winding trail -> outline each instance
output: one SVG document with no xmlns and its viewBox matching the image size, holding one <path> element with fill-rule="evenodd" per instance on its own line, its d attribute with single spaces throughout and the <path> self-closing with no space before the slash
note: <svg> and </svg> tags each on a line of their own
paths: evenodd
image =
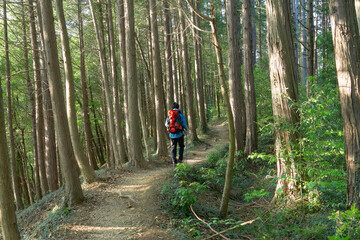
<svg viewBox="0 0 360 240">
<path fill-rule="evenodd" d="M 82 204 L 73 208 L 70 214 L 70 219 L 60 228 L 53 235 L 54 239 L 70 239 L 74 240 L 87 239 L 114 239 L 118 240 L 135 239 L 149 240 L 160 239 L 164 239 L 169 240 L 177 238 L 171 234 L 170 230 L 163 226 L 164 218 L 161 214 L 158 204 L 161 188 L 171 171 L 172 167 L 171 163 L 164 163 L 152 162 L 147 169 L 115 170 L 104 169 L 98 174 L 103 181 L 83 186 L 86 201 Z M 226 143 L 228 138 L 227 125 L 222 124 L 213 126 L 211 132 L 204 141 L 208 144 L 202 144 L 187 154 L 187 164 L 194 164 L 206 160 L 206 155 L 214 146 Z"/>
</svg>

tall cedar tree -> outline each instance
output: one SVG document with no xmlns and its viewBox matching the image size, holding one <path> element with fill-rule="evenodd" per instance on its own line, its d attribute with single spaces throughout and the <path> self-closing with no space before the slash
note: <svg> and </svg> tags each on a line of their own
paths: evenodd
<svg viewBox="0 0 360 240">
<path fill-rule="evenodd" d="M 347 175 L 348 179 L 347 186 L 347 204 L 349 208 L 353 204 L 360 209 L 360 147 L 359 143 L 360 133 L 360 99 L 359 90 L 360 68 L 360 64 L 359 60 L 360 56 L 359 29 L 357 23 L 354 0 L 329 0 L 330 18 L 332 29 L 332 37 L 334 46 L 337 74 L 343 121 L 345 144 L 345 157 L 347 165 Z"/>
<path fill-rule="evenodd" d="M 135 45 L 134 6 L 134 2 L 131 0 L 125 0 L 124 8 L 125 18 L 125 29 L 126 55 L 127 69 L 128 91 L 128 109 L 130 133 L 130 144 L 129 155 L 131 163 L 138 167 L 145 167 L 145 162 L 142 151 L 141 134 L 138 107 L 138 96 L 137 98 L 138 90 L 138 84 L 136 76 L 136 52 Z"/>
<path fill-rule="evenodd" d="M 4 109 L 2 96 L 1 80 L 0 82 L 0 142 L 3 144 L 0 144 L 0 201 L 0 213 L 1 230 L 4 240 L 15 240 L 20 239 L 19 231 L 18 230 L 16 216 L 15 212 L 14 197 L 11 185 L 11 178 L 9 164 L 10 161 L 8 151 L 8 145 L 3 143 L 7 143 L 6 134 L 4 113 Z"/>
<path fill-rule="evenodd" d="M 96 179 L 95 173 L 93 168 L 91 168 L 90 163 L 87 158 L 81 143 L 80 137 L 77 124 L 77 114 L 75 104 L 75 96 L 74 77 L 72 63 L 72 59 L 70 50 L 70 46 L 66 24 L 65 19 L 63 7 L 63 0 L 56 0 L 56 9 L 59 23 L 62 52 L 64 64 L 65 88 L 66 102 L 67 118 L 70 130 L 71 142 L 73 146 L 75 157 L 79 166 L 84 179 L 88 183 L 93 183 Z"/>
<path fill-rule="evenodd" d="M 276 190 L 276 196 L 281 193 L 292 198 L 297 197 L 299 193 L 299 184 L 298 180 L 299 176 L 298 170 L 299 164 L 299 158 L 296 156 L 299 138 L 299 134 L 297 129 L 299 122 L 299 115 L 292 103 L 298 102 L 298 84 L 295 63 L 295 53 L 292 33 L 289 0 L 266 0 L 267 23 L 268 29 L 268 41 L 269 63 L 271 86 L 273 111 L 276 123 L 275 136 L 275 149 L 277 160 L 277 176 L 278 178 Z"/>
<path fill-rule="evenodd" d="M 162 69 L 160 54 L 160 50 L 158 28 L 157 22 L 156 1 L 154 0 L 149 0 L 150 17 L 151 33 L 151 41 L 152 59 L 151 59 L 153 67 L 154 81 L 155 105 L 156 122 L 157 146 L 157 153 L 158 157 L 163 158 L 167 158 L 168 156 L 165 131 L 164 120 L 166 116 L 164 110 L 165 108 L 164 97 Z"/>
<path fill-rule="evenodd" d="M 66 190 L 65 203 L 71 205 L 82 202 L 84 197 L 81 187 L 79 176 L 76 168 L 74 168 L 76 161 L 72 145 L 70 139 L 70 132 L 67 120 L 66 109 L 62 88 L 60 66 L 58 55 L 53 12 L 52 4 L 51 0 L 42 0 L 40 4 L 42 16 L 44 43 L 47 63 L 46 64 L 46 68 L 48 72 L 49 83 L 49 87 L 51 95 L 52 104 L 54 108 L 55 126 L 56 132 L 58 139 L 60 158 L 62 173 L 65 179 L 65 188 Z"/>
<path fill-rule="evenodd" d="M 238 18 L 239 18 L 237 8 L 239 1 L 237 0 L 227 0 L 226 3 L 227 30 L 228 50 L 228 63 L 229 81 L 230 101 L 233 114 L 234 118 L 235 136 L 236 151 L 244 151 L 245 144 L 246 122 L 244 95 L 243 91 L 241 75 L 241 58 L 239 50 L 240 46 L 239 32 L 240 28 Z"/>
<path fill-rule="evenodd" d="M 246 118 L 246 132 L 245 149 L 244 151 L 246 155 L 250 154 L 257 149 L 257 121 L 256 106 L 255 89 L 253 67 L 254 69 L 253 40 L 252 14 L 251 0 L 242 0 L 243 27 L 243 45 L 244 53 L 243 57 L 244 63 L 244 84 L 245 96 Z"/>
</svg>

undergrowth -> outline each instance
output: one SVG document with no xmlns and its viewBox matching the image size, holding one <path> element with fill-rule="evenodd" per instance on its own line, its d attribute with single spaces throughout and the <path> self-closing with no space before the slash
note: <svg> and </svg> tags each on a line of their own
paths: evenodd
<svg viewBox="0 0 360 240">
<path fill-rule="evenodd" d="M 271 137 L 274 132 L 274 125 L 271 120 L 259 122 L 260 135 L 259 140 L 260 149 L 246 159 L 240 159 L 235 162 L 232 188 L 229 206 L 229 214 L 227 219 L 219 219 L 218 212 L 222 195 L 226 169 L 226 160 L 228 156 L 228 146 L 219 146 L 207 154 L 207 160 L 201 165 L 196 166 L 180 165 L 175 168 L 173 179 L 162 189 L 162 207 L 170 214 L 172 227 L 176 228 L 180 239 L 200 239 L 208 237 L 214 234 L 210 227 L 218 232 L 228 230 L 222 234 L 229 239 L 328 239 L 332 240 L 345 239 L 360 239 L 360 211 L 354 207 L 346 211 L 346 168 L 344 150 L 343 135 L 338 92 L 332 83 L 319 85 L 314 83 L 312 87 L 312 95 L 301 100 L 296 106 L 301 116 L 301 122 L 297 129 L 301 134 L 300 149 L 296 154 L 303 159 L 302 164 L 297 166 L 301 171 L 302 192 L 298 199 L 290 202 L 285 196 L 272 203 L 277 180 L 276 175 L 276 158 L 272 149 L 273 141 Z M 253 223 L 243 226 L 239 226 L 244 222 L 256 219 Z"/>
</svg>

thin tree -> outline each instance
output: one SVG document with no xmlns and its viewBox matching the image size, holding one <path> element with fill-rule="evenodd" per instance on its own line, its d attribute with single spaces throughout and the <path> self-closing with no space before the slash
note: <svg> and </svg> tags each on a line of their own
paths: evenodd
<svg viewBox="0 0 360 240">
<path fill-rule="evenodd" d="M 34 104 L 31 111 L 32 125 L 33 147 L 34 154 L 35 176 L 35 190 L 36 198 L 39 199 L 41 198 L 41 190 L 39 173 L 38 164 L 38 152 L 37 143 L 36 110 L 36 106 L 35 93 L 32 87 L 32 83 L 28 81 L 27 84 L 30 100 L 30 104 Z M 35 20 L 34 13 L 33 0 L 28 0 L 29 11 L 28 12 L 28 16 L 30 23 L 31 42 L 33 54 L 33 70 L 35 83 L 37 78 L 41 79 L 40 78 L 40 73 L 39 71 L 40 67 L 38 64 L 39 56 L 37 44 L 36 32 L 34 32 L 35 26 Z M 35 37 L 35 42 L 34 40 Z M 29 80 L 31 79 L 26 79 Z"/>
<path fill-rule="evenodd" d="M 149 0 L 150 16 L 150 21 L 152 34 L 151 35 L 152 55 L 153 69 L 154 79 L 155 101 L 156 126 L 157 142 L 157 156 L 160 158 L 167 158 L 168 156 L 166 140 L 165 129 L 163 122 L 166 117 L 164 110 L 165 108 L 165 104 L 163 100 L 163 95 L 164 97 L 162 70 L 160 54 L 160 49 L 158 31 L 157 19 L 156 4 L 156 0 Z"/>
<path fill-rule="evenodd" d="M 58 180 L 56 157 L 55 131 L 52 108 L 48 83 L 47 75 L 46 71 L 42 70 L 40 76 L 34 72 L 36 100 L 36 111 L 37 117 L 43 115 L 43 110 L 45 113 L 45 121 L 42 120 L 42 117 L 38 119 L 36 127 L 38 132 L 37 137 L 41 142 L 44 137 L 45 139 L 45 145 L 38 143 L 38 168 L 41 169 L 42 159 L 41 161 L 40 145 L 42 145 L 45 150 L 45 158 L 47 180 L 48 178 L 51 182 L 52 188 L 54 190 L 58 188 L 56 180 Z M 33 10 L 32 1 L 30 7 L 31 14 L 30 19 L 34 19 L 34 21 L 31 20 L 30 27 L 33 51 L 34 53 L 34 61 L 33 65 L 34 71 L 40 71 L 40 69 L 46 69 L 45 62 L 43 27 L 41 21 L 41 14 L 40 5 L 37 3 L 37 13 L 38 25 L 40 33 L 40 48 L 38 45 L 37 31 L 35 25 L 35 15 Z M 43 175 L 38 173 L 40 179 Z M 41 54 L 40 61 L 38 52 Z"/>
<path fill-rule="evenodd" d="M 86 68 L 84 42 L 84 30 L 82 14 L 82 9 L 81 5 L 83 0 L 78 0 L 78 22 L 79 40 L 80 62 L 81 86 L 82 97 L 82 101 L 83 105 L 82 105 L 84 125 L 85 140 L 87 151 L 87 155 L 89 159 L 91 165 L 94 170 L 98 169 L 97 165 L 94 151 L 93 136 L 91 128 L 91 124 L 89 112 L 89 103 L 87 87 L 87 81 Z"/>
<path fill-rule="evenodd" d="M 10 171 L 9 163 L 10 161 L 8 153 L 8 148 L 6 136 L 5 121 L 4 114 L 4 110 L 2 94 L 1 81 L 0 82 L 0 142 L 3 144 L 0 144 L 0 201 L 0 218 L 2 234 L 4 240 L 15 240 L 20 239 L 20 235 L 18 230 L 14 202 L 14 195 L 13 195 Z"/>
<path fill-rule="evenodd" d="M 306 58 L 307 76 L 314 76 L 316 68 L 315 67 L 315 37 L 314 16 L 314 1 L 312 0 L 308 0 L 307 5 L 307 9 L 306 9 L 308 14 L 307 21 L 307 51 Z M 306 82 L 307 96 L 310 96 L 311 86 L 311 82 L 310 84 L 309 79 L 308 78 Z"/>
<path fill-rule="evenodd" d="M 220 212 L 220 217 L 225 218 L 227 214 L 228 205 L 230 197 L 230 193 L 232 182 L 233 171 L 235 152 L 235 133 L 233 116 L 229 96 L 229 91 L 227 86 L 224 66 L 223 59 L 222 49 L 220 44 L 216 18 L 215 13 L 214 5 L 211 3 L 211 18 L 204 15 L 195 10 L 191 3 L 187 0 L 186 1 L 193 11 L 201 18 L 210 23 L 213 42 L 211 43 L 214 45 L 216 52 L 216 57 L 218 70 L 220 81 L 220 85 L 221 91 L 226 109 L 227 116 L 228 120 L 229 134 L 229 157 L 228 159 L 225 177 L 225 182 L 221 200 L 219 212 Z"/>
<path fill-rule="evenodd" d="M 117 62 L 115 45 L 114 34 L 114 30 L 112 12 L 112 5 L 111 0 L 107 0 L 107 12 L 108 30 L 109 28 L 108 34 L 110 49 L 111 70 L 112 82 L 111 81 L 113 97 L 114 113 L 114 118 L 116 137 L 116 144 L 119 149 L 120 159 L 120 163 L 117 164 L 120 165 L 127 162 L 127 155 L 124 141 L 123 136 L 123 128 L 121 123 L 123 118 L 123 114 L 121 109 L 119 93 L 119 81 L 118 66 Z"/>
<path fill-rule="evenodd" d="M 266 0 L 267 23 L 268 29 L 268 44 L 270 76 L 271 84 L 273 113 L 276 122 L 275 137 L 275 151 L 277 159 L 277 175 L 276 198 L 280 193 L 293 199 L 299 195 L 299 175 L 298 170 L 299 160 L 296 155 L 297 151 L 299 137 L 299 133 L 297 129 L 299 122 L 299 116 L 294 105 L 298 100 L 298 82 L 295 63 L 295 54 L 291 23 L 289 0 Z"/>
<path fill-rule="evenodd" d="M 168 0 L 163 0 L 163 7 L 164 29 L 164 37 L 165 59 L 165 65 L 166 87 L 166 93 L 167 91 L 166 100 L 166 106 L 169 108 L 174 101 L 174 88 L 173 69 L 172 60 L 174 56 L 173 55 L 171 46 L 172 44 L 172 39 L 171 32 L 172 28 L 171 23 L 171 18 L 169 5 Z"/>
<path fill-rule="evenodd" d="M 187 115 L 189 122 L 188 127 L 191 133 L 191 138 L 193 142 L 199 142 L 196 128 L 197 128 L 195 116 L 196 116 L 194 107 L 193 88 L 190 66 L 189 62 L 188 43 L 188 39 L 186 33 L 187 26 L 186 25 L 185 18 L 182 5 L 182 0 L 177 1 L 179 8 L 180 32 L 180 39 L 182 48 L 181 51 L 182 63 L 183 79 L 186 83 L 186 93 L 187 111 Z"/>
<path fill-rule="evenodd" d="M 238 31 L 239 31 L 240 26 L 239 26 L 237 6 L 239 2 L 238 0 L 227 0 L 226 3 L 227 30 L 228 50 L 228 63 L 229 85 L 230 102 L 234 118 L 235 137 L 236 151 L 244 151 L 245 143 L 246 124 L 245 109 L 244 96 L 242 84 L 241 73 L 241 63 L 240 55 L 238 49 L 240 48 L 239 35 Z"/>
<path fill-rule="evenodd" d="M 78 131 L 75 100 L 74 78 L 73 73 L 72 60 L 71 55 L 67 29 L 64 15 L 63 4 L 63 0 L 56 0 L 56 8 L 60 33 L 61 42 L 64 65 L 65 87 L 66 104 L 67 116 L 67 120 L 69 125 L 71 140 L 73 146 L 75 157 L 80 168 L 82 174 L 86 183 L 93 183 L 96 179 L 94 169 L 91 168 L 90 163 L 87 159 L 81 144 L 80 136 Z"/>
<path fill-rule="evenodd" d="M 207 125 L 205 113 L 204 89 L 203 84 L 203 80 L 202 51 L 202 47 L 201 32 L 196 27 L 192 27 L 194 39 L 193 43 L 194 45 L 194 65 L 196 88 L 196 93 L 198 110 L 199 122 L 200 131 L 204 133 L 207 131 Z M 199 21 L 199 17 L 193 11 L 192 18 L 194 25 L 198 26 L 200 25 Z M 199 0 L 194 0 L 194 6 L 197 11 L 199 11 Z"/>
<path fill-rule="evenodd" d="M 8 34 L 7 15 L 7 11 L 6 0 L 3 3 L 3 11 L 4 39 L 5 61 L 5 67 L 7 87 L 7 105 L 8 125 L 8 129 L 10 141 L 11 173 L 14 192 L 15 201 L 17 209 L 23 209 L 23 204 L 20 190 L 20 185 L 17 174 L 17 169 L 15 151 L 15 141 L 13 125 L 13 121 L 12 98 L 11 83 L 10 60 L 9 53 Z"/>
<path fill-rule="evenodd" d="M 345 156 L 347 167 L 347 203 L 348 207 L 354 205 L 360 209 L 360 180 L 359 176 L 360 172 L 360 147 L 359 143 L 360 133 L 360 100 L 359 89 L 360 67 L 359 59 L 360 57 L 359 28 L 357 22 L 354 0 L 329 0 L 330 18 L 332 29 L 332 37 L 334 46 L 337 74 L 343 120 L 343 124 L 345 143 Z"/>
<path fill-rule="evenodd" d="M 131 135 L 130 144 L 129 155 L 131 163 L 138 167 L 144 167 L 145 163 L 144 158 L 142 152 L 141 134 L 139 117 L 138 100 L 137 93 L 138 95 L 138 88 L 137 86 L 138 82 L 136 78 L 136 54 L 135 45 L 134 6 L 134 2 L 131 0 L 125 0 L 124 8 L 125 22 L 125 29 L 126 55 L 127 74 L 128 88 L 128 107 L 129 123 L 130 137 Z"/>
<path fill-rule="evenodd" d="M 112 93 L 108 73 L 108 69 L 106 61 L 106 55 L 104 39 L 102 28 L 100 28 L 95 13 L 94 4 L 92 0 L 90 0 L 89 3 L 95 31 L 99 50 L 99 54 L 103 84 L 105 92 L 105 97 L 107 116 L 107 120 L 109 129 L 108 129 L 110 141 L 112 147 L 111 151 L 114 153 L 115 161 L 121 167 L 120 160 L 120 153 L 117 144 L 115 130 L 114 114 L 112 97 Z"/>
<path fill-rule="evenodd" d="M 76 161 L 72 145 L 70 139 L 71 139 L 70 132 L 67 120 L 66 108 L 62 88 L 59 60 L 57 50 L 57 46 L 55 30 L 52 4 L 51 0 L 44 0 L 40 2 L 42 18 L 44 41 L 46 55 L 47 67 L 52 104 L 54 108 L 55 126 L 59 147 L 60 159 L 62 174 L 65 179 L 65 188 L 66 190 L 65 203 L 71 205 L 76 204 L 82 201 L 84 197 L 80 181 L 77 170 L 74 166 Z"/>
<path fill-rule="evenodd" d="M 31 112 L 30 111 L 31 121 L 31 126 L 32 134 L 31 132 L 33 142 L 34 150 L 37 145 L 36 140 L 36 127 L 35 104 L 35 97 L 33 84 L 32 84 L 30 75 L 29 56 L 29 51 L 27 33 L 27 28 L 25 18 L 26 9 L 23 0 L 21 1 L 22 13 L 22 27 L 23 35 L 24 57 L 25 78 L 26 80 L 28 93 L 30 102 L 30 106 Z M 25 128 L 23 128 L 21 132 L 22 132 L 23 147 L 23 155 L 24 157 L 20 160 L 22 161 L 19 165 L 21 176 L 23 193 L 26 206 L 29 205 L 31 201 L 31 194 L 29 194 L 28 184 L 31 184 L 27 181 L 26 177 L 27 172 L 25 173 L 24 169 L 28 169 L 23 167 L 26 163 L 27 159 L 26 155 L 24 135 Z"/>
<path fill-rule="evenodd" d="M 256 103 L 255 92 L 254 75 L 253 71 L 254 67 L 253 62 L 254 64 L 253 45 L 253 34 L 252 19 L 252 15 L 251 0 L 242 0 L 243 25 L 243 45 L 244 53 L 243 57 L 244 65 L 244 84 L 245 96 L 246 118 L 246 134 L 245 147 L 244 151 L 246 155 L 250 154 L 257 149 L 257 124 Z"/>
</svg>

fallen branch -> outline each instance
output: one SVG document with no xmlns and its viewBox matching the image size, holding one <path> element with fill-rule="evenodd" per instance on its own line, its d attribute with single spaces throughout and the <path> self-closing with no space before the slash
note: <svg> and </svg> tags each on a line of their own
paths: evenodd
<svg viewBox="0 0 360 240">
<path fill-rule="evenodd" d="M 260 217 L 256 218 L 252 220 L 245 222 L 230 228 L 222 231 L 211 236 L 203 239 L 205 240 L 210 239 L 219 235 L 221 236 L 221 234 L 222 234 L 229 231 L 233 230 L 241 226 L 247 225 L 252 223 L 257 220 L 261 218 L 258 218 Z"/>
<path fill-rule="evenodd" d="M 195 212 L 192 207 L 192 205 L 190 205 L 190 208 L 195 217 L 200 221 L 208 226 L 210 229 L 212 231 L 217 234 L 213 235 L 216 236 L 220 236 L 225 239 L 230 240 L 230 239 L 226 237 L 212 228 L 212 227 L 198 216 Z"/>
</svg>

